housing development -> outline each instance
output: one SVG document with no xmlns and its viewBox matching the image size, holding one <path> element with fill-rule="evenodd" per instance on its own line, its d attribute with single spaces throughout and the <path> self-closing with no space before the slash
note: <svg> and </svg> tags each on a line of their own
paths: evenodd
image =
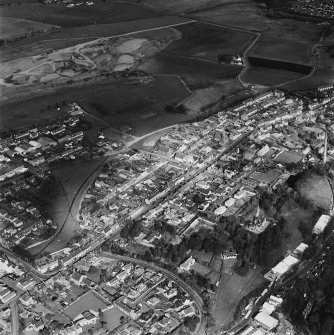
<svg viewBox="0 0 334 335">
<path fill-rule="evenodd" d="M 1 198 L 0 202 L 1 226 L 0 290 L 1 334 L 10 334 L 14 326 L 25 334 L 197 334 L 208 332 L 251 335 L 278 334 L 288 326 L 282 314 L 282 306 L 289 297 L 289 290 L 301 276 L 318 276 L 333 245 L 331 215 L 334 196 L 325 197 L 321 211 L 314 207 L 312 231 L 293 241 L 288 249 L 278 249 L 275 264 L 265 262 L 266 254 L 284 242 L 273 239 L 273 246 L 256 245 L 271 234 L 281 234 L 282 220 L 277 203 L 292 199 L 291 178 L 305 171 L 321 170 L 324 179 L 329 170 L 325 169 L 334 157 L 334 129 L 332 125 L 334 114 L 334 86 L 325 86 L 311 91 L 297 91 L 293 94 L 270 90 L 240 103 L 202 121 L 179 124 L 161 132 L 150 147 L 128 139 L 126 135 L 109 137 L 101 132 L 93 136 L 85 126 L 86 112 L 76 103 L 59 107 L 62 117 L 43 125 L 1 135 Z M 59 229 L 46 210 L 57 185 L 52 173 L 58 164 L 73 160 L 84 161 L 88 158 L 105 158 L 100 170 L 83 195 L 78 216 L 79 225 L 67 246 L 51 252 L 40 252 L 34 258 L 29 257 L 29 250 L 57 237 Z M 262 270 L 261 284 L 247 296 L 228 325 L 215 325 L 212 316 L 215 298 L 223 276 L 242 277 L 258 265 Z M 311 316 L 320 300 L 310 294 L 302 311 L 305 319 Z M 300 197 L 296 202 L 307 201 Z"/>
</svg>

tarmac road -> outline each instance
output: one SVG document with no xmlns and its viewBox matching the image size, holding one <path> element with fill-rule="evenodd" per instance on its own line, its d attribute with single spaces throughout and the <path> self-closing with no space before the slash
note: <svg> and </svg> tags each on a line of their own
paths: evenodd
<svg viewBox="0 0 334 335">
<path fill-rule="evenodd" d="M 190 286 L 187 283 L 170 271 L 160 267 L 152 263 L 126 256 L 122 256 L 106 252 L 102 252 L 103 256 L 112 258 L 118 260 L 131 263 L 140 265 L 146 268 L 150 268 L 161 273 L 178 284 L 181 287 L 192 296 L 197 308 L 200 315 L 200 324 L 197 329 L 194 335 L 203 335 L 205 331 L 206 322 L 203 309 L 203 301 L 199 293 Z"/>
</svg>

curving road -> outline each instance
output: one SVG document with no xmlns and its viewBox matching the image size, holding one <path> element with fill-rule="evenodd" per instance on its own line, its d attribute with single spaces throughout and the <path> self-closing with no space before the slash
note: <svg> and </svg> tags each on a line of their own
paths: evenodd
<svg viewBox="0 0 334 335">
<path fill-rule="evenodd" d="M 191 295 L 194 301 L 200 315 L 200 324 L 198 328 L 194 335 L 203 335 L 206 325 L 206 321 L 203 310 L 203 301 L 199 293 L 184 281 L 172 272 L 156 265 L 156 264 L 137 259 L 127 256 L 122 256 L 115 254 L 107 252 L 101 252 L 103 256 L 130 263 L 140 265 L 146 268 L 149 268 L 161 273 L 166 277 L 174 281 L 187 292 Z"/>
</svg>

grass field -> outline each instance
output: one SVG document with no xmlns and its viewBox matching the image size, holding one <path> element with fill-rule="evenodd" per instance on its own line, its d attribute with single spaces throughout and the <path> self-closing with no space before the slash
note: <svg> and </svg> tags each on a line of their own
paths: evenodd
<svg viewBox="0 0 334 335">
<path fill-rule="evenodd" d="M 331 201 L 333 196 L 331 187 L 327 179 L 321 176 L 313 175 L 304 178 L 298 181 L 297 189 L 299 194 L 304 198 L 310 201 L 316 208 L 320 208 L 326 211 L 330 210 Z"/>
<path fill-rule="evenodd" d="M 191 14 L 190 16 L 196 18 L 212 23 L 220 24 L 244 29 L 248 31 L 255 31 L 262 32 L 265 37 L 271 36 L 274 42 L 277 39 L 287 39 L 299 42 L 313 42 L 318 40 L 321 34 L 323 28 L 317 24 L 311 23 L 288 19 L 271 19 L 265 16 L 265 11 L 261 8 L 252 0 L 246 0 L 242 1 L 232 2 L 228 5 L 224 5 L 218 8 L 200 11 L 195 14 Z"/>
<path fill-rule="evenodd" d="M 1 16 L 6 16 L 11 17 L 28 19 L 45 23 L 66 27 L 84 26 L 84 25 L 108 23 L 129 21 L 159 16 L 156 12 L 139 6 L 135 4 L 95 1 L 96 3 L 92 6 L 86 6 L 84 5 L 72 8 L 68 8 L 63 5 L 44 5 L 36 1 L 35 3 L 23 3 L 19 6 L 6 6 L 1 8 Z"/>
<path fill-rule="evenodd" d="M 106 329 L 107 327 L 108 331 L 112 331 L 121 325 L 120 319 L 123 315 L 124 318 L 126 318 L 126 315 L 119 310 L 119 309 L 115 307 L 110 309 L 109 309 L 104 312 L 104 317 L 107 323 Z"/>
<path fill-rule="evenodd" d="M 8 61 L 14 58 L 21 58 L 36 55 L 52 50 L 57 50 L 96 39 L 101 38 L 125 34 L 134 33 L 142 30 L 151 29 L 188 22 L 189 20 L 173 16 L 168 16 L 164 17 L 159 17 L 134 20 L 130 22 L 121 22 L 115 23 L 90 25 L 82 27 L 76 27 L 72 29 L 63 29 L 25 39 L 15 42 L 1 49 L 2 52 L 0 56 L 2 61 Z"/>
<path fill-rule="evenodd" d="M 29 20 L 20 19 L 7 17 L 1 17 L 0 24 L 0 39 L 10 39 L 19 37 L 23 36 L 31 31 L 45 30 L 45 31 L 50 29 L 54 26 L 47 24 L 45 24 Z"/>
<path fill-rule="evenodd" d="M 102 119 L 107 122 L 113 127 L 117 128 L 124 123 L 128 123 L 133 129 L 131 133 L 137 135 L 141 135 L 188 119 L 186 115 L 166 113 L 164 109 L 166 105 L 182 100 L 190 94 L 178 78 L 171 76 L 167 77 L 158 77 L 154 85 L 141 85 L 136 81 L 131 80 L 105 81 L 93 85 L 61 89 L 55 93 L 12 103 L 0 105 L 1 111 L 1 118 L 0 129 L 10 129 L 39 123 L 52 118 L 56 117 L 57 113 L 53 108 L 50 112 L 47 108 L 48 105 L 54 106 L 56 102 L 60 103 L 64 100 L 68 102 L 76 101 L 80 104 L 95 116 Z M 153 112 L 157 114 L 150 118 L 150 122 L 144 119 L 138 117 L 149 112 Z M 98 103 L 105 112 L 102 114 L 96 110 L 93 103 Z M 44 109 L 43 113 L 40 109 Z"/>
<path fill-rule="evenodd" d="M 320 86 L 328 84 L 334 84 L 334 70 L 330 70 L 320 69 L 314 72 L 312 76 L 308 77 L 309 78 L 299 80 L 293 83 L 288 84 L 283 86 L 282 88 L 289 90 L 295 90 L 310 89 L 314 89 Z"/>
<path fill-rule="evenodd" d="M 305 64 L 309 65 L 311 62 L 311 58 L 307 51 L 310 49 L 311 43 L 292 41 L 287 39 L 281 38 L 274 39 L 269 36 L 261 36 L 249 53 L 248 56 L 255 56 L 277 60 L 298 63 Z"/>
<path fill-rule="evenodd" d="M 216 79 L 234 78 L 238 75 L 242 68 L 240 66 L 236 66 L 224 64 L 192 58 L 185 56 L 174 55 L 163 52 L 161 52 L 140 66 L 139 69 L 146 71 L 150 73 L 176 75 L 182 74 L 193 75 L 204 75 Z"/>
<path fill-rule="evenodd" d="M 165 51 L 175 55 L 195 57 L 201 59 L 205 59 L 218 62 L 218 56 L 222 54 L 235 55 L 242 54 L 244 50 L 251 42 L 255 38 L 254 34 L 239 31 L 222 27 L 197 22 L 181 26 L 176 28 L 178 30 L 182 33 L 182 39 L 173 42 Z"/>
<path fill-rule="evenodd" d="M 59 196 L 55 199 L 49 212 L 50 215 L 58 225 L 57 232 L 61 232 L 54 240 L 46 244 L 42 244 L 30 250 L 33 255 L 37 254 L 47 246 L 46 251 L 51 252 L 58 250 L 66 246 L 68 242 L 75 232 L 79 227 L 77 217 L 80 207 L 81 199 L 84 195 L 88 186 L 98 172 L 97 168 L 100 166 L 105 158 L 98 158 L 100 159 L 89 160 L 82 162 L 76 162 L 70 163 L 53 171 L 53 174 L 61 184 Z M 71 203 L 73 208 L 70 210 Z"/>
<path fill-rule="evenodd" d="M 305 77 L 305 74 L 302 74 L 294 72 L 283 70 L 273 69 L 261 67 L 250 66 L 242 75 L 241 78 L 244 82 L 251 84 L 261 85 L 266 86 L 273 86 L 280 85 L 286 83 L 290 81 L 297 80 Z"/>
<path fill-rule="evenodd" d="M 216 326 L 220 327 L 227 324 L 233 320 L 233 315 L 238 304 L 243 297 L 260 285 L 264 282 L 264 279 L 260 272 L 261 272 L 260 268 L 255 269 L 257 270 L 251 269 L 248 274 L 248 275 L 244 277 L 238 276 L 233 276 L 226 274 L 222 273 L 220 282 L 216 296 L 216 302 L 214 306 L 213 313 L 216 322 Z"/>
<path fill-rule="evenodd" d="M 107 307 L 106 303 L 99 298 L 93 291 L 89 291 L 74 302 L 66 308 L 64 309 L 63 313 L 72 319 L 72 320 L 77 316 L 82 313 L 88 310 L 92 310 L 96 312 L 100 309 L 105 309 L 103 308 Z"/>
<path fill-rule="evenodd" d="M 190 117 L 180 114 L 173 114 L 165 112 L 165 106 L 181 100 L 190 94 L 178 78 L 169 76 L 167 77 L 158 77 L 153 85 L 140 85 L 129 82 L 123 82 L 123 85 L 115 84 L 97 85 L 85 89 L 86 95 L 81 92 L 80 105 L 91 114 L 103 120 L 112 127 L 119 129 L 122 125 L 127 124 L 133 129 L 129 132 L 137 136 L 141 136 L 164 127 L 187 120 Z M 157 113 L 148 120 L 138 117 L 151 112 Z M 97 109 L 96 102 L 100 108 Z"/>
</svg>

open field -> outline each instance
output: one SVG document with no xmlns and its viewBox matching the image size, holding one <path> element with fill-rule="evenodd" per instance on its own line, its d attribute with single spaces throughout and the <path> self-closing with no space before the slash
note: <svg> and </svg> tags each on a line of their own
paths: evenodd
<svg viewBox="0 0 334 335">
<path fill-rule="evenodd" d="M 39 253 L 44 249 L 49 252 L 53 252 L 66 246 L 68 242 L 75 232 L 79 227 L 77 218 L 80 208 L 81 200 L 94 177 L 99 172 L 99 168 L 106 158 L 102 157 L 97 159 L 78 162 L 69 163 L 62 167 L 60 167 L 53 171 L 53 175 L 58 179 L 61 191 L 58 196 L 54 201 L 50 210 L 49 215 L 54 219 L 58 226 L 57 233 L 61 233 L 51 241 L 42 244 L 30 250 L 31 254 L 35 255 Z"/>
<path fill-rule="evenodd" d="M 18 6 L 7 6 L 1 7 L 1 16 L 5 16 L 32 20 L 44 23 L 56 25 L 64 27 L 71 27 L 88 25 L 93 24 L 98 24 L 129 21 L 159 16 L 160 15 L 152 10 L 141 7 L 135 4 L 95 1 L 96 3 L 92 6 L 87 6 L 83 5 L 72 8 L 68 8 L 63 5 L 44 5 L 37 1 L 33 3 L 23 3 Z"/>
<path fill-rule="evenodd" d="M 261 274 L 261 270 L 259 267 L 255 270 L 251 268 L 249 272 L 245 277 L 239 276 L 233 276 L 226 274 L 222 273 L 220 282 L 216 296 L 216 301 L 213 312 L 217 328 L 227 324 L 233 320 L 233 315 L 238 304 L 242 298 L 257 287 L 261 285 L 265 280 Z"/>
<path fill-rule="evenodd" d="M 129 132 L 136 136 L 141 136 L 164 127 L 187 120 L 190 117 L 185 115 L 165 112 L 165 106 L 180 101 L 190 94 L 181 82 L 177 77 L 167 76 L 169 77 L 157 77 L 155 84 L 145 85 L 140 85 L 132 83 L 125 83 L 121 86 L 116 84 L 111 86 L 106 85 L 102 90 L 100 86 L 91 88 L 87 93 L 87 98 L 81 99 L 80 104 L 87 112 L 94 116 L 103 120 L 110 126 L 118 129 L 124 124 L 128 125 L 133 129 Z M 138 117 L 151 112 L 156 114 L 148 119 Z"/>
<path fill-rule="evenodd" d="M 47 109 L 48 103 L 53 107 L 57 101 L 60 103 L 62 98 L 60 94 L 58 95 L 56 94 L 52 96 L 46 96 L 27 99 L 24 101 L 17 101 L 12 103 L 6 104 L 1 104 L 0 107 L 1 114 L 0 131 L 26 127 L 30 126 L 34 124 L 39 124 L 47 121 L 53 118 L 63 115 L 62 111 L 58 111 L 54 108 L 50 110 Z"/>
<path fill-rule="evenodd" d="M 179 56 L 161 52 L 138 67 L 139 69 L 154 74 L 167 74 L 171 75 L 188 74 L 205 75 L 212 78 L 218 79 L 235 78 L 241 71 L 242 67 L 231 65 L 218 63 L 184 56 Z"/>
<path fill-rule="evenodd" d="M 188 22 L 189 20 L 173 16 L 133 20 L 130 22 L 124 22 L 105 24 L 90 25 L 82 27 L 76 27 L 72 29 L 62 29 L 45 34 L 18 41 L 0 49 L 1 50 L 0 59 L 3 61 L 8 61 L 14 58 L 22 58 L 37 55 L 52 50 L 58 50 L 89 41 L 100 38 L 108 37 L 126 34 L 135 33 L 142 30 L 155 29 L 161 27 L 177 25 L 178 24 Z"/>
<path fill-rule="evenodd" d="M 0 24 L 0 39 L 10 39 L 19 37 L 23 36 L 31 31 L 39 31 L 41 30 L 46 31 L 52 28 L 53 25 L 46 24 L 33 21 L 29 20 L 20 19 L 7 17 L 1 17 Z"/>
<path fill-rule="evenodd" d="M 96 312 L 98 312 L 99 309 L 103 309 L 107 306 L 105 302 L 100 299 L 93 291 L 89 291 L 74 302 L 66 308 L 64 310 L 64 314 L 71 318 L 72 320 L 77 316 L 82 313 L 88 310 L 92 310 Z"/>
<path fill-rule="evenodd" d="M 181 26 L 175 28 L 182 33 L 182 39 L 173 42 L 165 51 L 174 55 L 194 57 L 201 59 L 205 59 L 218 62 L 218 55 L 235 55 L 242 54 L 244 50 L 251 42 L 255 38 L 254 34 L 249 33 L 226 28 L 213 25 L 196 22 Z"/>
<path fill-rule="evenodd" d="M 183 100 L 182 102 L 189 111 L 191 113 L 199 113 L 208 106 L 219 101 L 228 97 L 232 97 L 238 93 L 242 92 L 244 89 L 242 85 L 236 80 L 230 79 L 232 80 L 221 81 L 216 85 L 205 88 L 201 88 L 194 91 L 192 95 Z"/>
<path fill-rule="evenodd" d="M 258 6 L 253 0 L 245 0 L 243 4 L 239 1 L 227 5 L 223 5 L 218 8 L 200 11 L 189 15 L 188 16 L 208 22 L 244 29 L 248 31 L 255 31 L 262 32 L 264 37 L 272 37 L 273 41 L 282 39 L 286 39 L 298 42 L 314 42 L 318 40 L 321 34 L 323 27 L 316 24 L 288 19 L 272 19 L 265 16 L 265 11 Z"/>
<path fill-rule="evenodd" d="M 109 309 L 103 313 L 104 317 L 107 323 L 107 324 L 106 328 L 110 331 L 112 331 L 121 325 L 120 319 L 123 315 L 124 318 L 126 318 L 126 315 L 119 310 L 118 308 L 114 307 L 110 309 Z"/>
<path fill-rule="evenodd" d="M 155 83 L 149 85 L 141 84 L 137 81 L 131 80 L 104 81 L 93 85 L 60 89 L 55 93 L 4 105 L 0 105 L 1 113 L 1 129 L 9 129 L 26 126 L 53 118 L 57 115 L 55 110 L 49 111 L 47 108 L 48 105 L 54 106 L 56 102 L 60 103 L 64 100 L 68 102 L 76 101 L 90 113 L 99 118 L 105 121 L 112 127 L 119 128 L 122 124 L 127 123 L 133 128 L 131 133 L 135 135 L 141 135 L 177 123 L 187 120 L 189 116 L 178 114 L 172 114 L 165 112 L 165 106 L 172 103 L 180 101 L 190 94 L 178 78 L 171 76 L 166 77 L 158 77 Z M 156 115 L 151 117 L 149 123 L 147 119 L 139 118 L 139 116 L 153 111 Z M 98 112 L 96 107 L 102 107 L 103 112 Z M 40 109 L 44 109 L 43 113 Z"/>
<path fill-rule="evenodd" d="M 131 0 L 131 2 L 136 2 L 140 4 L 159 11 L 164 11 L 178 13 L 183 13 L 189 11 L 199 10 L 208 7 L 210 8 L 227 4 L 235 2 L 237 0 L 181 0 L 183 1 L 177 0 L 172 0 L 168 1 L 162 0 Z M 244 0 L 247 4 L 250 0 Z M 242 2 L 238 0 L 238 3 Z"/>
<path fill-rule="evenodd" d="M 266 68 L 264 67 L 259 67 L 251 66 L 242 74 L 241 79 L 245 82 L 251 84 L 261 85 L 266 86 L 273 86 L 280 85 L 286 83 L 290 81 L 297 80 L 305 77 L 305 74 L 283 70 Z"/>
<path fill-rule="evenodd" d="M 283 61 L 297 63 L 305 64 L 309 65 L 311 62 L 311 57 L 308 53 L 311 45 L 310 43 L 293 41 L 286 39 L 282 38 L 278 39 L 274 39 L 269 36 L 261 36 L 249 53 L 248 56 L 260 57 L 265 58 Z"/>
<path fill-rule="evenodd" d="M 332 200 L 333 195 L 331 187 L 328 180 L 321 176 L 315 175 L 305 177 L 298 181 L 297 188 L 298 192 L 302 197 L 306 199 L 311 203 L 317 208 L 320 208 L 328 212 L 332 209 L 330 207 Z"/>
<path fill-rule="evenodd" d="M 234 55 L 241 54 L 254 38 L 254 35 L 248 33 L 201 23 L 191 23 L 174 28 L 182 33 L 182 38 L 174 41 L 165 49 L 160 53 L 150 59 L 138 68 L 150 73 L 159 74 L 188 75 L 207 76 L 219 80 L 227 78 L 235 78 L 243 67 L 226 64 L 218 64 L 218 55 Z"/>
<path fill-rule="evenodd" d="M 297 81 L 286 85 L 282 86 L 283 89 L 291 90 L 314 89 L 320 86 L 328 84 L 334 84 L 334 70 L 330 70 L 320 69 L 314 72 L 310 77 L 303 79 Z"/>
</svg>

